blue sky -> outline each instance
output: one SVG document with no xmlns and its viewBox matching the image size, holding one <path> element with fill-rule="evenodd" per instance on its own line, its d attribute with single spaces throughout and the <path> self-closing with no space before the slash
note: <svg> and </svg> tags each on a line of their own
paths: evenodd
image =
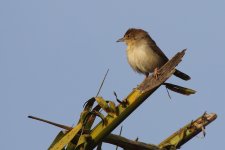
<svg viewBox="0 0 225 150">
<path fill-rule="evenodd" d="M 225 101 L 224 83 L 225 69 L 225 46 L 224 42 L 225 30 L 225 1 L 221 0 L 215 1 L 195 0 L 183 1 L 178 0 L 164 1 L 152 1 L 147 0 L 139 1 L 120 0 L 108 1 L 83 1 L 41 0 L 37 1 L 31 0 L 0 0 L 0 70 L 0 98 L 1 102 L 0 109 L 0 144 L 2 149 L 13 147 L 17 149 L 30 149 L 37 150 L 46 149 L 61 129 L 42 123 L 28 119 L 26 115 L 33 115 L 71 126 L 77 123 L 84 102 L 91 97 L 96 95 L 98 88 L 106 70 L 110 69 L 109 74 L 100 95 L 107 99 L 115 100 L 113 94 L 115 90 L 120 98 L 124 97 L 143 80 L 144 76 L 134 73 L 127 63 L 124 44 L 114 42 L 123 35 L 128 28 L 133 27 L 145 29 L 169 58 L 182 49 L 187 48 L 188 50 L 183 60 L 177 68 L 187 73 L 192 77 L 191 81 L 186 82 L 174 77 L 170 78 L 170 82 L 195 89 L 198 91 L 195 95 L 187 97 L 171 92 L 172 100 L 168 98 L 165 88 L 161 87 L 129 117 L 122 123 L 124 127 L 122 135 L 132 139 L 139 137 L 140 141 L 157 144 L 184 125 L 199 116 L 205 111 L 218 113 L 218 119 L 206 128 L 207 136 L 203 139 L 196 137 L 182 147 L 183 150 L 196 149 L 202 149 L 209 150 L 223 147 L 225 128 Z M 115 147 L 105 144 L 102 148 L 115 150 Z M 113 133 L 119 133 L 118 127 Z"/>
</svg>

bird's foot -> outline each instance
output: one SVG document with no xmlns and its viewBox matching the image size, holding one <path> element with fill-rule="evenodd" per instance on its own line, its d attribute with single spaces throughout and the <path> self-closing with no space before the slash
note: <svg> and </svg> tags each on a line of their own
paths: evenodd
<svg viewBox="0 0 225 150">
<path fill-rule="evenodd" d="M 160 75 L 158 68 L 155 68 L 154 71 L 153 76 L 154 76 L 157 81 L 158 79 L 158 75 Z"/>
</svg>

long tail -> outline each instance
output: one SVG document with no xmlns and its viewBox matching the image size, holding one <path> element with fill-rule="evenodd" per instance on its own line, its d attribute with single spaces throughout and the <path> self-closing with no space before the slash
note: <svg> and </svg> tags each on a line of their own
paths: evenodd
<svg viewBox="0 0 225 150">
<path fill-rule="evenodd" d="M 191 77 L 184 73 L 178 70 L 177 69 L 174 73 L 174 75 L 184 80 L 190 80 L 191 78 Z"/>
</svg>

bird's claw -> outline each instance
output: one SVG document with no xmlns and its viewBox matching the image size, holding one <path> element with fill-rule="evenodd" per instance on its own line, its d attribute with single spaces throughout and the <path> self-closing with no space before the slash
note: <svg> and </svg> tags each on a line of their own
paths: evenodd
<svg viewBox="0 0 225 150">
<path fill-rule="evenodd" d="M 158 68 L 155 68 L 154 71 L 153 76 L 154 76 L 157 81 L 158 79 L 158 75 L 160 75 Z"/>
</svg>

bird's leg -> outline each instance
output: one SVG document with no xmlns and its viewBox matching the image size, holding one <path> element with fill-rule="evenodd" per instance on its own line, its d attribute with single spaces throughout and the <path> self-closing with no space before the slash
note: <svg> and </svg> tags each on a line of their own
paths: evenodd
<svg viewBox="0 0 225 150">
<path fill-rule="evenodd" d="M 148 78 L 149 74 L 150 73 L 145 73 L 146 78 Z"/>
<path fill-rule="evenodd" d="M 153 77 L 154 75 L 155 79 L 158 79 L 158 75 L 160 74 L 158 69 L 157 66 L 154 70 Z"/>
</svg>

